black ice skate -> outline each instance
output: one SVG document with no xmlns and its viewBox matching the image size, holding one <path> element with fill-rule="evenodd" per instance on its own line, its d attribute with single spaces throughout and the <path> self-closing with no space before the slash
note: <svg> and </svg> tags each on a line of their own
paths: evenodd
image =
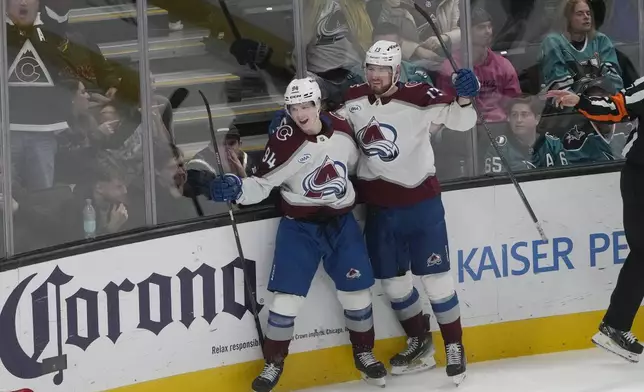
<svg viewBox="0 0 644 392">
<path fill-rule="evenodd" d="M 362 352 L 354 352 L 354 359 L 356 368 L 361 374 L 363 380 L 371 385 L 382 387 L 384 388 L 386 384 L 386 379 L 387 371 L 383 363 L 376 359 L 372 351 L 364 351 Z"/>
<path fill-rule="evenodd" d="M 595 345 L 621 357 L 633 363 L 639 362 L 639 357 L 642 353 L 644 348 L 630 331 L 626 332 L 615 329 L 602 322 L 599 328 L 599 332 L 592 337 L 592 341 Z"/>
<path fill-rule="evenodd" d="M 253 381 L 252 386 L 254 392 L 270 392 L 274 389 L 278 382 L 280 378 L 283 371 L 284 365 L 283 363 L 276 363 L 266 362 L 264 367 L 260 375 Z"/>
<path fill-rule="evenodd" d="M 446 372 L 448 377 L 452 377 L 453 382 L 458 386 L 466 378 L 466 359 L 463 345 L 459 341 L 459 343 L 446 344 L 446 357 L 447 361 Z"/>
<path fill-rule="evenodd" d="M 429 332 L 425 337 L 412 337 L 407 339 L 407 348 L 403 351 L 397 354 L 390 359 L 391 371 L 391 375 L 399 375 L 415 373 L 435 368 L 437 363 L 434 358 L 435 350 L 431 333 Z"/>
</svg>

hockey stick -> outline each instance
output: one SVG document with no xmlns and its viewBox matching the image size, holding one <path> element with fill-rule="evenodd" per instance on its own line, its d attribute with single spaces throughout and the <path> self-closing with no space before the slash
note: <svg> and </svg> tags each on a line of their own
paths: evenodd
<svg viewBox="0 0 644 392">
<path fill-rule="evenodd" d="M 502 153 L 484 118 L 476 104 L 475 100 L 472 98 L 472 105 L 485 130 L 487 135 L 497 154 L 500 158 L 505 169 L 520 197 L 524 205 L 531 217 L 543 241 L 547 241 L 547 238 L 543 229 L 531 205 L 527 199 L 512 170 L 506 158 Z M 438 28 L 429 14 L 414 1 L 414 7 L 427 21 L 431 27 L 441 46 L 455 73 L 458 71 L 458 67 L 444 41 L 441 36 Z"/>
<path fill-rule="evenodd" d="M 239 40 L 243 38 L 242 37 L 232 16 L 225 1 L 226 0 L 219 0 L 219 4 L 233 34 L 235 39 Z M 252 70 L 259 71 L 255 63 L 248 63 Z"/>
<path fill-rule="evenodd" d="M 246 289 L 246 295 L 250 297 L 246 302 L 250 302 L 251 311 L 253 315 L 256 329 L 258 333 L 260 344 L 263 350 L 264 344 L 264 336 L 262 330 L 256 303 L 256 294 L 253 289 L 253 286 L 249 280 L 246 266 L 246 262 L 243 251 L 233 210 L 232 204 L 229 200 L 227 204 L 230 218 L 235 239 L 238 252 L 242 267 L 244 279 L 244 285 Z M 200 89 L 199 92 L 202 98 L 206 108 L 209 120 L 209 128 L 218 169 L 220 175 L 224 174 L 223 166 L 217 143 L 211 111 L 210 105 L 206 97 Z"/>
</svg>

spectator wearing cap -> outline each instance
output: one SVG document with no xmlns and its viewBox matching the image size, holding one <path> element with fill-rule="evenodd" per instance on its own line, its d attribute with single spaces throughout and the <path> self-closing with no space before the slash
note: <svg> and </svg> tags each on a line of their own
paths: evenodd
<svg viewBox="0 0 644 392">
<path fill-rule="evenodd" d="M 520 95 L 521 91 L 516 71 L 508 60 L 492 51 L 490 47 L 493 35 L 492 19 L 490 14 L 482 8 L 473 8 L 472 13 L 472 45 L 474 72 L 479 80 L 481 87 L 477 102 L 486 122 L 504 122 L 508 116 L 504 109 L 510 99 Z M 453 95 L 456 95 L 452 82 L 453 68 L 447 59 L 443 64 L 436 82 L 438 88 Z M 459 52 L 454 52 L 454 59 L 459 67 L 464 65 Z"/>
<path fill-rule="evenodd" d="M 594 16 L 588 0 L 567 0 L 562 2 L 561 18 L 557 32 L 549 34 L 542 43 L 540 61 L 544 87 L 549 90 L 571 89 L 575 92 L 584 81 L 600 77 L 604 77 L 611 81 L 611 94 L 623 88 L 623 82 L 615 48 L 609 38 L 600 32 L 596 31 Z"/>
</svg>

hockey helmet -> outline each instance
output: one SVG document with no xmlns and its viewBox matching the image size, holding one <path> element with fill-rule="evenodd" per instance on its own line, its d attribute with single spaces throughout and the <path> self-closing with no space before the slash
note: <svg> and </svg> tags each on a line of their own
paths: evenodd
<svg viewBox="0 0 644 392">
<path fill-rule="evenodd" d="M 364 65 L 366 74 L 366 69 L 369 64 L 380 66 L 389 66 L 392 70 L 392 86 L 396 84 L 400 79 L 400 71 L 402 60 L 402 51 L 400 47 L 397 43 L 392 41 L 381 40 L 378 41 L 370 47 L 366 54 Z"/>
<path fill-rule="evenodd" d="M 309 102 L 313 102 L 319 112 L 321 109 L 321 100 L 322 96 L 320 88 L 317 82 L 312 77 L 307 77 L 305 78 L 292 80 L 287 87 L 284 97 L 284 103 L 286 111 L 290 114 L 288 109 L 290 105 L 299 104 Z"/>
</svg>

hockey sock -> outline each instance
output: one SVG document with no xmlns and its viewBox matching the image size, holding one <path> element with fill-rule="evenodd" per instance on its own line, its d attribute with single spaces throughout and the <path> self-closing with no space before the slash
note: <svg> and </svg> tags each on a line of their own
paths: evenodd
<svg viewBox="0 0 644 392">
<path fill-rule="evenodd" d="M 430 299 L 430 302 L 441 331 L 442 336 L 446 344 L 460 342 L 462 338 L 462 329 L 460 317 L 460 308 L 458 298 L 456 292 L 453 292 L 450 296 L 440 299 Z"/>
<path fill-rule="evenodd" d="M 419 294 L 415 287 L 406 297 L 396 299 L 394 298 L 390 298 L 392 308 L 395 312 L 397 317 L 406 333 L 410 337 L 419 337 L 424 335 L 427 331 L 423 317 L 422 308 L 419 298 Z"/>
<path fill-rule="evenodd" d="M 270 362 L 275 362 L 282 363 L 288 354 L 288 348 L 294 332 L 294 323 L 295 317 L 284 316 L 270 311 L 266 331 L 266 339 L 263 349 L 265 359 Z"/>
<path fill-rule="evenodd" d="M 370 351 L 372 350 L 374 346 L 375 336 L 373 324 L 373 314 L 372 307 L 370 304 L 368 307 L 358 310 L 345 310 L 344 312 L 347 330 L 349 328 L 349 337 L 353 347 L 355 348 L 357 352 Z"/>
</svg>

